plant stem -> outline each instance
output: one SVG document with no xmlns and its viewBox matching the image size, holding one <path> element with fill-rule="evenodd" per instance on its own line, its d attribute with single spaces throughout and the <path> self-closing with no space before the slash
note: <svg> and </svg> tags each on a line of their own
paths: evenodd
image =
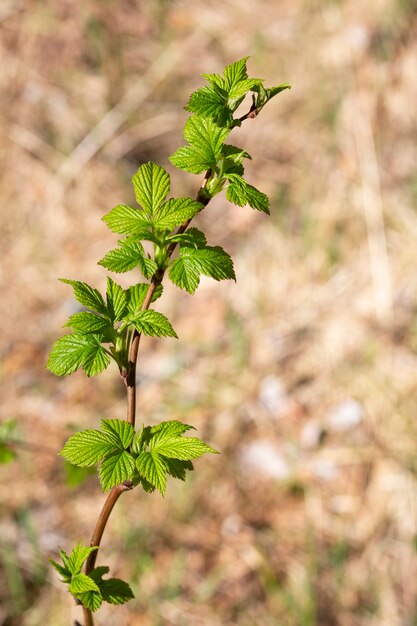
<svg viewBox="0 0 417 626">
<path fill-rule="evenodd" d="M 135 328 L 130 345 L 127 371 L 122 373 L 122 378 L 126 386 L 127 394 L 127 421 L 135 428 L 136 408 L 136 366 L 141 334 Z M 106 500 L 100 513 L 89 546 L 99 546 L 110 515 L 118 499 L 123 492 L 133 489 L 133 484 L 129 480 L 112 488 Z M 162 282 L 166 270 L 159 269 L 152 277 L 141 310 L 149 309 L 154 294 L 157 288 Z M 205 208 L 210 201 L 212 196 L 207 193 L 207 184 L 212 174 L 210 169 L 206 172 L 204 180 L 196 196 L 196 201 L 200 202 Z M 90 554 L 86 562 L 85 571 L 87 575 L 94 569 L 98 553 L 98 549 Z M 94 626 L 92 611 L 83 606 L 84 626 Z M 259 113 L 253 103 L 248 113 L 240 118 L 240 122 L 254 117 Z M 167 260 L 170 259 L 178 243 L 172 241 L 167 250 Z M 176 234 L 181 234 L 186 231 L 191 221 L 189 218 L 178 229 Z"/>
</svg>

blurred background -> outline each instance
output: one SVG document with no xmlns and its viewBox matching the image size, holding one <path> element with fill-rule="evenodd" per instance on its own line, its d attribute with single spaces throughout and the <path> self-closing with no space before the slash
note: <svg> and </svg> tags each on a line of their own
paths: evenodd
<svg viewBox="0 0 417 626">
<path fill-rule="evenodd" d="M 187 483 L 171 480 L 165 499 L 136 490 L 121 497 L 106 530 L 100 560 L 131 584 L 137 598 L 121 608 L 106 606 L 98 613 L 97 624 L 140 626 L 408 626 L 417 625 L 417 271 L 417 166 L 417 2 L 413 0 L 148 0 L 0 0 L 0 125 L 1 357 L 0 460 L 9 462 L 0 466 L 0 624 L 4 626 L 66 626 L 82 616 L 47 563 L 58 545 L 69 551 L 77 541 L 87 542 L 104 498 L 96 479 L 67 466 L 55 455 L 73 430 L 98 427 L 98 418 L 122 418 L 125 414 L 124 390 L 114 366 L 97 378 L 87 379 L 82 372 L 60 380 L 45 369 L 48 352 L 75 306 L 70 288 L 57 278 L 81 279 L 103 290 L 107 273 L 95 264 L 117 240 L 99 219 L 116 204 L 134 202 L 130 178 L 140 164 L 153 159 L 171 171 L 173 195 L 195 195 L 201 179 L 173 169 L 167 158 L 181 143 L 189 94 L 204 83 L 200 73 L 221 71 L 225 65 L 250 54 L 249 75 L 264 77 L 267 85 L 290 81 L 294 87 L 273 99 L 260 116 L 234 132 L 233 142 L 252 153 L 246 177 L 271 197 L 271 216 L 229 205 L 222 195 L 197 219 L 212 245 L 222 245 L 235 260 L 238 283 L 204 280 L 194 298 L 168 284 L 158 308 L 170 317 L 180 339 L 142 340 L 139 362 L 139 424 L 175 418 L 196 425 L 199 435 L 223 452 L 221 456 L 202 459 Z M 134 275 L 113 276 L 126 287 Z"/>
</svg>

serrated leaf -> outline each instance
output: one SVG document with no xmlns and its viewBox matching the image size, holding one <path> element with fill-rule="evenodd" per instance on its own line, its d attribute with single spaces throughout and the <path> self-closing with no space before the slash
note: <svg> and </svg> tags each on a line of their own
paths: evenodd
<svg viewBox="0 0 417 626">
<path fill-rule="evenodd" d="M 198 264 L 190 257 L 180 257 L 171 262 L 169 270 L 169 278 L 174 284 L 180 288 L 185 289 L 188 293 L 193 294 L 198 287 L 200 280 L 200 273 Z"/>
<path fill-rule="evenodd" d="M 288 83 L 284 83 L 277 86 L 274 86 L 266 89 L 267 99 L 269 100 L 276 95 L 287 89 L 291 89 L 291 85 Z"/>
<path fill-rule="evenodd" d="M 247 69 L 247 61 L 250 57 L 245 57 L 225 67 L 223 72 L 224 78 L 224 85 L 229 91 L 232 86 L 237 84 L 240 81 L 248 78 Z"/>
<path fill-rule="evenodd" d="M 168 474 L 175 478 L 185 481 L 186 477 L 186 471 L 193 471 L 194 467 L 191 461 L 185 461 L 177 459 L 165 458 L 165 461 L 167 465 L 167 470 Z"/>
<path fill-rule="evenodd" d="M 151 284 L 145 283 L 140 283 L 128 288 L 126 291 L 128 298 L 128 310 L 131 315 L 138 313 L 144 301 L 149 288 Z M 153 294 L 151 302 L 155 301 L 162 295 L 163 289 L 162 284 L 158 285 Z"/>
<path fill-rule="evenodd" d="M 234 164 L 238 165 L 242 164 L 244 159 L 253 160 L 250 154 L 244 150 L 240 148 L 230 144 L 224 144 L 222 148 L 222 155 L 226 158 L 231 160 Z"/>
<path fill-rule="evenodd" d="M 229 185 L 226 192 L 226 196 L 229 201 L 240 206 L 247 204 L 253 208 L 269 214 L 269 198 L 263 193 L 258 190 L 253 186 L 247 183 L 242 177 L 234 173 L 226 173 L 225 176 L 229 181 Z"/>
<path fill-rule="evenodd" d="M 96 335 L 69 334 L 62 337 L 55 342 L 51 351 L 47 364 L 48 369 L 56 375 L 61 376 L 73 373 L 82 366 L 88 376 L 95 375 L 106 369 L 110 362 L 110 358 L 101 345 Z"/>
<path fill-rule="evenodd" d="M 139 312 L 131 321 L 139 333 L 149 336 L 162 336 L 178 338 L 169 320 L 163 314 L 150 309 Z"/>
<path fill-rule="evenodd" d="M 221 148 L 230 131 L 227 129 L 217 126 L 211 119 L 198 116 L 192 116 L 187 121 L 184 128 L 184 138 L 194 147 L 200 150 L 206 157 L 210 163 L 209 167 L 214 167 L 221 154 Z"/>
<path fill-rule="evenodd" d="M 78 594 L 76 596 L 86 608 L 95 613 L 101 606 L 103 602 L 103 598 L 101 592 L 93 591 L 87 591 L 86 593 Z"/>
<path fill-rule="evenodd" d="M 165 439 L 161 439 L 157 441 L 151 440 L 150 445 L 150 451 L 156 452 L 164 457 L 177 459 L 187 461 L 198 458 L 206 453 L 211 453 L 218 454 L 218 452 L 210 446 L 206 444 L 198 438 L 191 438 L 178 436 Z"/>
<path fill-rule="evenodd" d="M 48 558 L 49 563 L 53 566 L 58 573 L 64 578 L 64 582 L 68 582 L 71 577 L 71 572 L 65 567 L 56 562 L 52 559 Z"/>
<path fill-rule="evenodd" d="M 86 312 L 80 312 L 71 316 L 65 326 L 70 327 L 75 331 L 82 334 L 87 333 L 99 333 L 111 327 L 109 320 L 94 313 Z"/>
<path fill-rule="evenodd" d="M 94 551 L 98 550 L 97 546 L 93 547 L 87 546 L 82 545 L 84 544 L 78 543 L 67 558 L 67 561 L 64 563 L 71 573 L 75 575 L 79 573 L 85 561 L 90 555 Z"/>
<path fill-rule="evenodd" d="M 130 423 L 125 420 L 113 419 L 103 419 L 101 423 L 104 434 L 110 433 L 109 434 L 115 437 L 119 445 L 123 449 L 127 449 L 130 445 L 133 439 L 135 432 L 133 427 Z"/>
<path fill-rule="evenodd" d="M 130 235 L 134 235 L 147 229 L 151 225 L 151 221 L 146 216 L 145 212 L 136 208 L 125 205 L 118 205 L 102 218 L 103 220 L 111 231 L 119 234 Z"/>
<path fill-rule="evenodd" d="M 181 246 L 185 245 L 189 247 L 201 248 L 205 246 L 207 242 L 206 238 L 203 232 L 196 228 L 188 228 L 185 232 L 180 234 L 169 237 L 169 240 L 179 242 Z"/>
<path fill-rule="evenodd" d="M 196 429 L 191 425 L 180 422 L 176 420 L 172 420 L 163 422 L 151 427 L 149 432 L 150 436 L 150 440 L 158 441 L 164 438 L 170 438 L 174 436 L 178 436 L 183 434 L 191 429 Z"/>
<path fill-rule="evenodd" d="M 141 451 L 136 460 L 136 467 L 140 474 L 163 495 L 165 494 L 167 478 L 166 474 L 167 472 L 167 465 L 164 459 L 156 452 Z"/>
<path fill-rule="evenodd" d="M 186 107 L 186 110 L 193 112 L 197 114 L 215 118 L 221 117 L 227 110 L 226 101 L 227 103 L 227 98 L 226 93 L 222 94 L 210 85 L 211 86 L 206 86 L 198 90 L 191 95 Z"/>
<path fill-rule="evenodd" d="M 108 566 L 96 566 L 89 574 L 89 576 L 96 582 L 99 587 L 102 577 L 110 571 Z"/>
<path fill-rule="evenodd" d="M 170 190 L 170 178 L 168 173 L 165 169 L 153 162 L 149 162 L 139 167 L 137 172 L 133 177 L 133 182 L 136 198 L 139 204 L 152 215 L 153 215 L 164 201 Z"/>
<path fill-rule="evenodd" d="M 85 430 L 74 434 L 70 437 L 59 454 L 72 464 L 81 467 L 91 467 L 95 465 L 107 455 L 114 451 L 118 444 L 118 440 L 116 436 L 110 437 L 108 433 L 103 432 L 96 430 Z"/>
<path fill-rule="evenodd" d="M 160 207 L 155 216 L 154 224 L 156 228 L 171 230 L 189 219 L 193 218 L 203 207 L 201 203 L 188 198 L 180 198 L 176 199 L 170 199 Z"/>
<path fill-rule="evenodd" d="M 78 281 L 66 279 L 60 279 L 60 281 L 73 287 L 74 296 L 78 302 L 86 307 L 107 316 L 107 309 L 103 297 L 97 289 L 91 287 L 86 283 Z"/>
<path fill-rule="evenodd" d="M 87 352 L 82 366 L 84 371 L 88 377 L 96 375 L 100 373 L 106 369 L 110 363 L 110 357 L 104 348 L 99 342 L 99 340 L 96 335 L 96 342 L 92 344 Z"/>
<path fill-rule="evenodd" d="M 131 454 L 125 450 L 111 455 L 102 462 L 99 469 L 99 478 L 104 492 L 115 486 L 124 482 L 132 477 L 135 470 L 135 462 Z"/>
<path fill-rule="evenodd" d="M 69 591 L 74 594 L 81 594 L 90 591 L 94 591 L 100 593 L 100 591 L 96 583 L 87 575 L 82 573 L 79 573 L 72 576 L 71 582 L 69 586 Z"/>
<path fill-rule="evenodd" d="M 204 274 L 217 280 L 231 279 L 235 279 L 235 274 L 231 257 L 220 247 L 212 247 L 208 246 L 204 248 L 198 249 L 185 247 L 181 248 L 180 253 L 182 259 L 192 261 L 199 272 Z"/>
<path fill-rule="evenodd" d="M 189 118 L 184 129 L 184 137 L 189 142 L 190 146 L 179 148 L 170 158 L 171 162 L 178 168 L 197 174 L 209 169 L 216 169 L 218 161 L 221 155 L 221 148 L 230 131 L 228 128 L 222 128 L 216 125 L 212 119 L 196 115 Z"/>
<path fill-rule="evenodd" d="M 130 241 L 122 240 L 118 242 L 119 247 L 110 251 L 100 260 L 98 264 L 113 272 L 119 273 L 123 273 L 139 267 L 146 278 L 150 278 L 157 268 L 156 263 L 150 259 L 146 259 L 144 249 L 142 245 L 139 241 Z"/>
<path fill-rule="evenodd" d="M 110 578 L 101 582 L 100 586 L 100 590 L 105 601 L 114 605 L 120 605 L 125 603 L 134 597 L 132 590 L 126 581 L 116 578 Z"/>
<path fill-rule="evenodd" d="M 107 306 L 111 320 L 114 322 L 120 321 L 122 319 L 126 309 L 127 303 L 127 295 L 124 289 L 109 277 L 107 279 Z"/>
</svg>

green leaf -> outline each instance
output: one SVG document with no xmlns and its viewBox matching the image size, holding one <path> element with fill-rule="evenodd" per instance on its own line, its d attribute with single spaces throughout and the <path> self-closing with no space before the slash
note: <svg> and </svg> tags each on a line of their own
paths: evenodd
<svg viewBox="0 0 417 626">
<path fill-rule="evenodd" d="M 180 253 L 182 258 L 192 259 L 202 274 L 213 278 L 218 281 L 225 279 L 236 279 L 231 257 L 219 246 L 213 247 L 208 246 L 200 249 L 187 248 L 181 248 Z"/>
<path fill-rule="evenodd" d="M 137 172 L 133 177 L 133 183 L 135 190 L 136 198 L 139 204 L 152 215 L 156 212 L 168 194 L 170 189 L 170 178 L 166 170 L 153 162 L 149 162 L 139 167 Z"/>
<path fill-rule="evenodd" d="M 85 430 L 74 434 L 70 437 L 59 454 L 72 464 L 81 467 L 91 467 L 95 465 L 109 454 L 113 452 L 118 444 L 118 439 L 114 434 L 111 438 L 108 433 L 97 430 Z"/>
<path fill-rule="evenodd" d="M 186 476 L 186 471 L 193 471 L 194 467 L 191 461 L 185 461 L 177 459 L 166 458 L 165 460 L 167 467 L 167 473 L 173 477 L 181 480 L 185 482 Z"/>
<path fill-rule="evenodd" d="M 135 462 L 131 454 L 126 451 L 122 451 L 113 454 L 105 459 L 100 466 L 99 472 L 100 481 L 104 492 L 115 486 L 122 483 L 127 480 L 132 478 L 135 468 Z"/>
<path fill-rule="evenodd" d="M 71 582 L 69 586 L 69 591 L 74 594 L 84 593 L 88 591 L 94 591 L 100 593 L 100 591 L 96 583 L 87 575 L 82 573 L 79 573 L 72 576 Z"/>
<path fill-rule="evenodd" d="M 127 449 L 130 445 L 134 437 L 135 431 L 132 425 L 128 422 L 124 420 L 114 419 L 103 419 L 101 422 L 103 431 L 105 431 L 104 435 L 108 433 L 116 438 L 119 446 L 123 449 Z"/>
<path fill-rule="evenodd" d="M 138 312 L 142 306 L 149 288 L 151 284 L 145 283 L 140 283 L 130 287 L 126 290 L 128 298 L 128 310 L 130 315 L 134 315 L 138 313 Z M 162 295 L 163 287 L 160 283 L 157 287 L 152 297 L 151 303 L 155 301 Z"/>
<path fill-rule="evenodd" d="M 126 581 L 116 578 L 111 578 L 103 581 L 100 585 L 100 590 L 105 601 L 114 605 L 120 605 L 125 603 L 134 597 L 132 590 Z"/>
<path fill-rule="evenodd" d="M 154 225 L 159 229 L 164 229 L 171 230 L 186 221 L 194 217 L 203 207 L 201 203 L 188 198 L 179 198 L 177 199 L 171 199 L 164 203 L 156 213 Z"/>
<path fill-rule="evenodd" d="M 119 205 L 114 208 L 102 218 L 103 220 L 111 231 L 119 234 L 130 235 L 137 235 L 137 234 L 147 230 L 151 224 L 151 222 L 143 211 L 126 205 Z"/>
<path fill-rule="evenodd" d="M 111 321 L 116 322 L 121 320 L 126 310 L 128 297 L 125 291 L 121 286 L 116 283 L 109 277 L 107 279 L 107 305 Z"/>
<path fill-rule="evenodd" d="M 189 142 L 190 146 L 180 148 L 169 158 L 174 166 L 187 171 L 198 174 L 209 169 L 216 169 L 218 161 L 221 155 L 221 148 L 230 131 L 226 128 L 222 128 L 218 126 L 209 118 L 198 116 L 192 116 L 187 121 L 184 130 L 184 137 Z"/>
<path fill-rule="evenodd" d="M 227 189 L 226 196 L 229 201 L 239 206 L 243 206 L 247 204 L 253 208 L 269 214 L 269 201 L 268 196 L 258 190 L 253 186 L 247 183 L 240 175 L 233 173 L 226 173 L 225 176 L 229 181 L 229 185 Z"/>
<path fill-rule="evenodd" d="M 185 232 L 177 235 L 170 236 L 168 241 L 175 241 L 180 243 L 180 246 L 184 245 L 190 247 L 200 248 L 205 247 L 207 241 L 205 236 L 203 232 L 196 228 L 188 228 Z"/>
<path fill-rule="evenodd" d="M 87 376 L 90 377 L 98 374 L 107 368 L 110 363 L 110 356 L 99 342 L 99 337 L 95 335 L 95 342 L 91 344 L 89 350 L 86 354 L 83 364 L 83 369 Z"/>
<path fill-rule="evenodd" d="M 110 358 L 100 343 L 99 336 L 91 334 L 87 335 L 73 334 L 63 336 L 55 342 L 51 351 L 47 364 L 48 369 L 56 375 L 61 376 L 73 373 L 82 366 L 88 377 L 89 376 L 95 375 L 106 369 L 110 362 Z"/>
<path fill-rule="evenodd" d="M 180 422 L 175 420 L 168 421 L 162 422 L 150 428 L 150 438 L 154 442 L 159 441 L 162 439 L 170 438 L 174 436 L 178 436 L 183 434 L 191 429 L 195 430 L 195 428 L 191 425 Z"/>
<path fill-rule="evenodd" d="M 98 550 L 97 546 L 93 547 L 82 545 L 84 544 L 78 543 L 67 558 L 64 564 L 69 570 L 71 574 L 75 575 L 79 573 L 85 561 L 90 555 L 94 551 Z"/>
<path fill-rule="evenodd" d="M 139 267 L 146 278 L 150 278 L 157 269 L 156 263 L 151 259 L 146 258 L 144 249 L 142 245 L 139 241 L 134 241 L 130 240 L 119 240 L 119 247 L 107 253 L 98 263 L 113 272 L 119 273 L 126 272 L 135 268 Z"/>
<path fill-rule="evenodd" d="M 139 333 L 149 336 L 162 336 L 178 338 L 170 322 L 163 314 L 151 309 L 140 311 L 131 321 Z"/>
<path fill-rule="evenodd" d="M 200 280 L 200 274 L 199 267 L 192 257 L 186 256 L 180 256 L 171 263 L 169 270 L 169 278 L 174 284 L 180 288 L 185 289 L 188 293 L 193 294 L 198 287 Z"/>
<path fill-rule="evenodd" d="M 71 573 L 67 568 L 51 559 L 52 558 L 48 558 L 49 563 L 53 566 L 58 573 L 64 578 L 64 582 L 69 582 L 69 581 L 71 577 Z"/>
<path fill-rule="evenodd" d="M 74 296 L 78 302 L 86 307 L 107 316 L 107 308 L 102 296 L 98 290 L 89 286 L 88 284 L 79 281 L 64 279 L 60 279 L 60 281 L 73 287 L 74 292 Z"/>
<path fill-rule="evenodd" d="M 101 606 L 103 602 L 103 598 L 100 591 L 95 591 L 91 590 L 81 594 L 77 594 L 77 598 L 81 601 L 82 605 L 91 611 L 96 612 Z"/>
<path fill-rule="evenodd" d="M 156 452 L 141 451 L 136 460 L 136 467 L 140 474 L 163 495 L 165 494 L 167 478 L 167 464 L 163 457 Z"/>
<path fill-rule="evenodd" d="M 65 326 L 70 327 L 75 331 L 82 334 L 91 333 L 99 333 L 111 327 L 109 320 L 94 313 L 86 312 L 80 312 L 71 316 Z"/>
<path fill-rule="evenodd" d="M 248 78 L 246 67 L 247 57 L 225 67 L 223 77 L 218 74 L 202 74 L 210 84 L 198 90 L 192 94 L 187 105 L 186 109 L 195 113 L 200 116 L 209 117 L 221 127 L 231 127 L 237 124 L 237 121 L 233 119 L 233 114 L 249 91 L 259 91 L 262 86 L 262 80 L 257 78 Z"/>
<path fill-rule="evenodd" d="M 150 451 L 156 452 L 164 457 L 177 459 L 187 461 L 198 458 L 206 453 L 211 453 L 218 454 L 217 451 L 197 438 L 191 438 L 178 436 L 166 439 L 162 439 L 158 441 L 151 440 L 150 445 Z"/>
</svg>

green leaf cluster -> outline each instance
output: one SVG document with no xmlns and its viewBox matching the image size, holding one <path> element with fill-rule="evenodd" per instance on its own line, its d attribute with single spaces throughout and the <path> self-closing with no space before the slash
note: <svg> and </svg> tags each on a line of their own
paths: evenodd
<svg viewBox="0 0 417 626">
<path fill-rule="evenodd" d="M 184 433 L 193 427 L 177 421 L 167 421 L 152 427 L 144 427 L 136 433 L 131 424 L 123 420 L 111 419 L 102 419 L 101 430 L 85 430 L 72 435 L 59 454 L 69 462 L 80 467 L 92 467 L 100 462 L 99 473 L 100 481 L 104 491 L 129 480 L 135 485 L 141 484 L 146 491 L 159 490 L 164 496 L 168 475 L 185 481 L 186 471 L 194 469 L 191 461 L 207 453 L 216 453 L 216 451 L 198 438 L 183 437 Z"/>
<path fill-rule="evenodd" d="M 103 576 L 109 572 L 109 568 L 106 566 L 95 567 L 88 575 L 81 572 L 85 562 L 92 552 L 99 549 L 96 547 L 91 547 L 83 545 L 79 542 L 69 555 L 59 548 L 62 564 L 58 563 L 50 558 L 49 561 L 52 565 L 62 577 L 62 582 L 68 585 L 69 592 L 87 608 L 94 612 L 98 610 L 104 601 L 116 605 L 123 604 L 135 596 L 127 582 L 117 578 L 103 579 Z"/>
<path fill-rule="evenodd" d="M 65 326 L 71 327 L 73 333 L 64 336 L 56 341 L 49 356 L 47 367 L 55 374 L 60 376 L 73 373 L 81 367 L 89 377 L 98 374 L 108 367 L 111 359 L 115 360 L 120 369 L 126 366 L 128 355 L 128 345 L 131 329 L 135 328 L 144 335 L 155 336 L 178 337 L 165 315 L 151 309 L 142 312 L 141 308 L 149 287 L 147 283 L 140 283 L 124 289 L 109 277 L 107 281 L 106 302 L 99 291 L 80 281 L 62 279 L 62 282 L 69 284 L 73 287 L 75 297 L 80 304 L 89 309 L 71 315 Z M 153 295 L 153 301 L 160 297 L 163 289 L 160 285 Z"/>
</svg>

